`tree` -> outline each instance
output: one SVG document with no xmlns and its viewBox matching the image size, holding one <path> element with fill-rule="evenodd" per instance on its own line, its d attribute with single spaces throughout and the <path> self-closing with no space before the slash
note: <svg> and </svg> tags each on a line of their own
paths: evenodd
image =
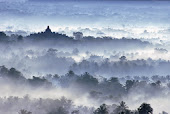
<svg viewBox="0 0 170 114">
<path fill-rule="evenodd" d="M 7 68 L 4 66 L 0 66 L 0 75 L 3 76 L 7 75 L 8 73 L 8 68 Z"/>
<path fill-rule="evenodd" d="M 0 32 L 0 41 L 5 41 L 9 38 L 8 37 L 4 32 Z"/>
<path fill-rule="evenodd" d="M 72 114 L 79 114 L 79 110 L 75 110 L 70 113 Z"/>
<path fill-rule="evenodd" d="M 151 104 L 144 103 L 138 108 L 139 114 L 152 114 L 153 112 L 153 110 L 151 106 L 149 105 Z"/>
<path fill-rule="evenodd" d="M 20 110 L 19 114 L 31 114 L 33 113 L 26 110 L 22 109 L 23 110 Z"/>
<path fill-rule="evenodd" d="M 121 101 L 119 106 L 117 106 L 117 107 L 114 111 L 115 114 L 130 114 L 130 110 L 128 110 L 128 106 L 126 105 L 124 101 Z"/>
<path fill-rule="evenodd" d="M 127 61 L 126 56 L 122 56 L 118 59 L 120 59 L 120 61 L 126 61 L 126 59 Z"/>
<path fill-rule="evenodd" d="M 119 81 L 117 77 L 111 77 L 111 80 L 110 78 L 109 82 L 114 83 L 119 83 Z"/>
<path fill-rule="evenodd" d="M 41 86 L 46 87 L 48 88 L 52 86 L 52 83 L 48 81 L 48 80 L 43 77 L 43 78 L 33 76 L 33 78 L 32 79 L 28 79 L 29 84 L 35 87 L 43 87 Z"/>
<path fill-rule="evenodd" d="M 126 82 L 125 89 L 126 87 L 126 91 L 128 91 L 132 88 L 135 83 L 134 79 L 133 81 L 131 80 L 127 80 Z"/>
<path fill-rule="evenodd" d="M 70 71 L 66 74 L 70 77 L 76 76 L 75 75 L 75 74 L 72 70 L 68 70 Z"/>
<path fill-rule="evenodd" d="M 79 79 L 75 80 L 77 81 L 75 82 L 83 87 L 88 88 L 90 87 L 93 88 L 97 86 L 99 82 L 98 82 L 97 78 L 93 77 L 93 76 L 86 72 L 84 74 L 77 78 Z"/>
<path fill-rule="evenodd" d="M 98 109 L 97 108 L 94 112 L 94 114 L 109 114 L 106 104 L 101 105 Z"/>
<path fill-rule="evenodd" d="M 57 108 L 57 110 L 52 111 L 49 113 L 47 114 L 69 114 L 67 110 L 65 108 L 61 107 Z"/>
<path fill-rule="evenodd" d="M 11 68 L 10 70 L 9 68 L 8 75 L 8 76 L 14 79 L 23 79 L 25 77 L 23 77 L 21 72 L 17 71 L 15 68 Z"/>
<path fill-rule="evenodd" d="M 17 39 L 19 41 L 23 41 L 23 36 L 19 35 Z"/>
</svg>

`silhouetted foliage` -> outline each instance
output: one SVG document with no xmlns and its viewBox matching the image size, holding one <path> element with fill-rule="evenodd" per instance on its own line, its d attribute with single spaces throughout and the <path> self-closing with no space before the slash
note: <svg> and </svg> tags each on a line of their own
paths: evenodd
<svg viewBox="0 0 170 114">
<path fill-rule="evenodd" d="M 0 32 L 0 42 L 4 41 L 2 42 L 7 41 L 8 41 L 8 37 L 4 32 Z"/>
<path fill-rule="evenodd" d="M 56 109 L 56 111 L 49 112 L 48 114 L 69 114 L 69 112 L 65 109 L 62 107 L 60 107 Z"/>
<path fill-rule="evenodd" d="M 151 104 L 144 103 L 138 108 L 139 114 L 152 114 L 153 112 L 153 110 L 151 106 L 149 105 Z"/>
<path fill-rule="evenodd" d="M 94 112 L 94 114 L 109 114 L 106 104 L 101 105 L 98 109 L 97 108 Z"/>
<path fill-rule="evenodd" d="M 51 87 L 52 85 L 52 83 L 47 81 L 45 78 L 42 78 L 33 76 L 33 79 L 28 79 L 28 81 L 30 84 L 31 85 L 34 87 Z"/>
<path fill-rule="evenodd" d="M 21 111 L 17 114 L 31 114 L 33 113 L 26 110 L 22 109 L 24 110 L 19 110 Z"/>
<path fill-rule="evenodd" d="M 128 111 L 128 108 L 124 101 L 121 101 L 119 106 L 116 106 L 118 107 L 114 110 L 114 114 L 130 114 L 131 113 L 129 109 Z"/>
</svg>

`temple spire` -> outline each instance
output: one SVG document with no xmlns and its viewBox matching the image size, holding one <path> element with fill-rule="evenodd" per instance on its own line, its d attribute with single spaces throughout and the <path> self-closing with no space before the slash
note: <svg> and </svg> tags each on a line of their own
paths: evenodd
<svg viewBox="0 0 170 114">
<path fill-rule="evenodd" d="M 44 31 L 47 33 L 51 33 L 52 32 L 49 26 L 46 27 L 48 28 Z"/>
</svg>

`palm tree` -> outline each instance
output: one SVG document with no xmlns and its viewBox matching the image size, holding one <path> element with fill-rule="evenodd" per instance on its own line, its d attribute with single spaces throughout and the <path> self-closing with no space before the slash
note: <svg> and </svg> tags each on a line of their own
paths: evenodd
<svg viewBox="0 0 170 114">
<path fill-rule="evenodd" d="M 118 105 L 114 112 L 116 114 L 130 114 L 130 110 L 128 110 L 128 106 L 126 105 L 124 101 L 121 101 L 119 107 Z"/>
</svg>

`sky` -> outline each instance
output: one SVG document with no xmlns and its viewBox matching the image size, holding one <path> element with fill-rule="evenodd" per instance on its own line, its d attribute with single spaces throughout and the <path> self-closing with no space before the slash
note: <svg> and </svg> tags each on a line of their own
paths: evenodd
<svg viewBox="0 0 170 114">
<path fill-rule="evenodd" d="M 170 14 L 170 10 L 169 1 L 100 1 L 85 1 L 79 0 L 82 2 L 76 1 L 72 2 L 56 0 L 52 0 L 48 1 L 44 0 L 0 0 L 0 31 L 26 31 L 26 33 L 43 31 L 49 24 L 51 28 L 54 31 L 69 34 L 67 35 L 72 35 L 72 32 L 77 31 L 84 32 L 85 35 L 104 36 L 123 37 L 123 36 L 128 37 L 133 37 L 142 38 L 140 37 L 155 38 L 153 37 L 166 39 L 170 33 L 170 20 L 169 22 Z"/>
</svg>

